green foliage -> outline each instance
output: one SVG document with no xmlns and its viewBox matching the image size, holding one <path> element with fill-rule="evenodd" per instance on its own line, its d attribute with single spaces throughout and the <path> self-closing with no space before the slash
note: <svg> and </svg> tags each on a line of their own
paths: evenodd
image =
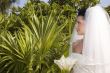
<svg viewBox="0 0 110 73">
<path fill-rule="evenodd" d="M 110 6 L 106 8 L 106 10 L 110 16 Z"/>
<path fill-rule="evenodd" d="M 21 23 L 22 27 L 21 29 L 13 33 L 13 34 L 6 30 L 3 35 L 2 33 L 1 36 L 2 40 L 3 38 L 3 44 L 0 45 L 1 49 L 0 50 L 1 57 L 0 64 L 0 73 L 35 73 L 43 73 L 47 72 L 50 73 L 53 71 L 53 73 L 55 73 L 52 69 L 55 66 L 53 62 L 54 59 L 59 58 L 62 54 L 66 54 L 67 56 L 68 50 L 67 52 L 68 47 L 68 43 L 66 41 L 67 37 L 63 32 L 64 27 L 68 24 L 69 21 L 67 20 L 64 21 L 62 25 L 59 25 L 58 21 L 60 16 L 63 13 L 61 12 L 57 18 L 56 16 L 56 10 L 52 10 L 51 14 L 47 16 L 40 15 L 39 18 L 36 14 L 32 14 L 31 17 L 29 17 L 27 18 L 28 22 L 28 24 L 21 19 L 21 18 L 16 16 L 16 17 L 20 23 Z"/>
<path fill-rule="evenodd" d="M 18 1 L 16 0 L 0 0 L 0 12 L 2 13 L 6 13 L 6 9 L 8 9 L 11 5 L 12 3 Z"/>
<path fill-rule="evenodd" d="M 98 3 L 100 1 L 98 0 L 49 0 L 50 5 L 51 4 L 56 3 L 60 5 L 67 5 L 67 4 L 77 9 L 80 8 L 85 7 L 92 6 Z"/>
</svg>

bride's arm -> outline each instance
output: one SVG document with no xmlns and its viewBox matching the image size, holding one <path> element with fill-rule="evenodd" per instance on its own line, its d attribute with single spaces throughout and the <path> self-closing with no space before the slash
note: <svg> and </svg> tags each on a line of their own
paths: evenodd
<svg viewBox="0 0 110 73">
<path fill-rule="evenodd" d="M 79 40 L 75 42 L 73 42 L 72 46 L 72 50 L 73 52 L 81 54 L 82 52 L 83 44 L 83 40 Z"/>
</svg>

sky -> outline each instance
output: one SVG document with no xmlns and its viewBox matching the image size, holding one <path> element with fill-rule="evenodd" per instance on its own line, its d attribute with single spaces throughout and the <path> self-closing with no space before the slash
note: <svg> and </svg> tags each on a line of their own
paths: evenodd
<svg viewBox="0 0 110 73">
<path fill-rule="evenodd" d="M 106 6 L 110 6 L 110 0 L 101 0 L 101 4 L 106 7 Z"/>
<path fill-rule="evenodd" d="M 26 2 L 26 0 L 18 0 L 20 1 L 15 4 L 18 6 L 23 7 Z"/>
<path fill-rule="evenodd" d="M 101 0 L 100 3 L 105 7 L 109 6 L 110 4 L 110 0 Z M 19 0 L 21 1 L 17 2 L 17 6 L 23 7 L 27 0 Z M 40 1 L 48 2 L 48 0 L 42 0 Z"/>
</svg>

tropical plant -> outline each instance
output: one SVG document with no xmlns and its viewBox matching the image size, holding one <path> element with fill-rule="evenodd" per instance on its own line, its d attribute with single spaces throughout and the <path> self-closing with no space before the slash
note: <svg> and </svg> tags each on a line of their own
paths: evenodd
<svg viewBox="0 0 110 73">
<path fill-rule="evenodd" d="M 0 12 L 2 13 L 6 13 L 6 9 L 10 7 L 12 3 L 16 2 L 18 0 L 0 0 Z"/>
<path fill-rule="evenodd" d="M 110 16 L 110 6 L 109 6 L 105 8 L 107 9 L 106 10 Z"/>
<path fill-rule="evenodd" d="M 60 5 L 67 5 L 67 4 L 77 9 L 79 8 L 91 6 L 96 4 L 101 0 L 90 0 L 92 1 L 88 0 L 49 0 L 50 5 L 51 4 L 56 3 Z"/>
<path fill-rule="evenodd" d="M 68 44 L 66 44 L 67 37 L 62 31 L 67 24 L 68 24 L 68 20 L 64 20 L 66 21 L 61 25 L 58 25 L 58 21 L 60 16 L 60 13 L 58 17 L 56 17 L 56 11 L 54 10 L 53 9 L 50 15 L 45 17 L 46 16 L 39 16 L 39 17 L 35 14 L 28 18 L 29 24 L 28 26 L 24 21 L 22 21 L 20 17 L 17 17 L 19 21 L 22 24 L 23 28 L 17 31 L 13 34 L 8 31 L 3 32 L 6 34 L 1 34 L 1 38 L 3 39 L 3 44 L 0 45 L 1 49 L 0 50 L 1 59 L 0 60 L 0 73 L 7 73 L 5 72 L 12 73 L 39 73 L 50 72 L 53 70 L 50 70 L 53 65 L 54 67 L 53 59 L 61 57 L 59 56 L 65 53 L 66 55 L 67 53 Z M 54 54 L 53 52 L 54 50 Z"/>
</svg>

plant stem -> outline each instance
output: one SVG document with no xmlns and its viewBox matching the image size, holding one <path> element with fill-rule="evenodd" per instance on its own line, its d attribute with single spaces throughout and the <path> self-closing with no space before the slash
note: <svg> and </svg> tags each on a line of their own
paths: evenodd
<svg viewBox="0 0 110 73">
<path fill-rule="evenodd" d="M 61 70 L 61 73 L 70 73 L 70 71 L 68 70 Z"/>
</svg>

